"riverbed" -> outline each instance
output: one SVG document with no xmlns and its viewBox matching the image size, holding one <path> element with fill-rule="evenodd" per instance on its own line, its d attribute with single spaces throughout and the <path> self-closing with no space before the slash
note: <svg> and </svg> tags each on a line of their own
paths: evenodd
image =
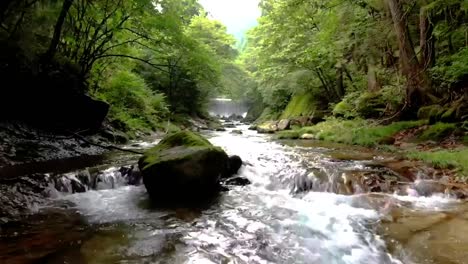
<svg viewBox="0 0 468 264">
<path fill-rule="evenodd" d="M 129 186 L 119 183 L 118 176 L 111 174 L 123 163 L 131 163 L 137 156 L 115 156 L 115 164 L 109 159 L 99 167 L 112 175 L 113 188 L 103 188 L 82 193 L 58 195 L 46 205 L 36 209 L 38 213 L 38 227 L 24 226 L 15 227 L 15 232 L 3 236 L 0 245 L 0 258 L 13 263 L 187 263 L 354 263 L 468 263 L 468 240 L 464 235 L 468 230 L 468 204 L 447 194 L 436 193 L 426 197 L 393 190 L 389 193 L 371 192 L 351 177 L 366 177 L 373 174 L 391 174 L 397 183 L 406 180 L 405 176 L 381 165 L 392 162 L 393 156 L 361 148 L 307 141 L 273 141 L 270 136 L 258 134 L 240 125 L 241 134 L 235 134 L 230 131 L 205 133 L 211 142 L 225 149 L 228 154 L 241 156 L 245 163 L 238 175 L 248 178 L 253 184 L 246 186 L 233 186 L 212 203 L 195 208 L 182 208 L 174 210 L 153 208 L 143 186 Z M 133 143 L 128 148 L 146 149 L 157 143 L 157 138 Z M 66 241 L 52 249 L 46 237 Z M 426 167 L 416 168 L 419 177 L 424 177 Z M 45 257 L 35 258 L 42 250 L 48 252 Z M 65 214 L 68 220 L 56 220 Z M 36 230 L 27 236 L 28 230 Z"/>
</svg>

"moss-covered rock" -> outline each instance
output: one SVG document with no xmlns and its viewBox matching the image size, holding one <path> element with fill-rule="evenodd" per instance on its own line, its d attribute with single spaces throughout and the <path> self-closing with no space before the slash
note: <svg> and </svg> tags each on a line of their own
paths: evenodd
<svg viewBox="0 0 468 264">
<path fill-rule="evenodd" d="M 221 148 L 213 146 L 210 142 L 201 136 L 195 133 L 187 131 L 181 131 L 170 135 L 165 138 L 156 146 L 148 151 L 144 155 L 139 161 L 139 165 L 145 186 L 152 200 L 160 204 L 165 204 L 193 202 L 203 200 L 216 194 L 219 189 L 219 180 L 222 174 L 226 173 L 228 170 L 229 159 L 227 155 Z"/>
<path fill-rule="evenodd" d="M 355 112 L 354 106 L 347 101 L 345 100 L 342 101 L 335 105 L 332 112 L 334 117 L 347 118 L 356 117 L 357 115 Z"/>
<path fill-rule="evenodd" d="M 364 92 L 358 99 L 356 103 L 356 110 L 359 116 L 366 118 L 376 118 L 380 117 L 384 114 L 387 104 L 383 99 L 380 93 L 370 92 Z"/>
<path fill-rule="evenodd" d="M 439 105 L 428 105 L 430 106 L 425 106 L 420 108 L 418 112 L 418 119 L 423 120 L 430 120 L 430 123 L 432 123 L 436 122 L 439 118 L 438 116 L 441 109 L 441 106 Z"/>
<path fill-rule="evenodd" d="M 276 121 L 267 121 L 257 126 L 257 128 L 256 128 L 258 133 L 265 133 L 263 134 L 275 133 L 277 130 L 278 132 L 278 122 Z"/>
<path fill-rule="evenodd" d="M 440 122 L 430 126 L 424 131 L 420 137 L 421 139 L 426 140 L 440 140 L 448 136 L 454 132 L 457 128 L 458 127 L 454 124 L 448 123 L 442 123 Z"/>
</svg>

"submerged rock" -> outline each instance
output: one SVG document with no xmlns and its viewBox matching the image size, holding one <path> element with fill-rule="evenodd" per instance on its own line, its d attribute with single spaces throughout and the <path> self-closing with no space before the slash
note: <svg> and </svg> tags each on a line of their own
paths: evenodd
<svg viewBox="0 0 468 264">
<path fill-rule="evenodd" d="M 242 177 L 234 177 L 226 180 L 224 182 L 225 185 L 238 186 L 245 186 L 251 184 L 251 181 L 249 179 Z"/>
<path fill-rule="evenodd" d="M 170 135 L 165 138 L 156 146 L 148 151 L 139 161 L 139 165 L 143 178 L 144 185 L 153 201 L 163 204 L 191 202 L 211 197 L 218 193 L 220 176 L 225 173 L 228 168 L 229 160 L 228 156 L 221 148 L 213 146 L 210 142 L 201 136 L 195 133 L 186 131 L 182 131 Z"/>
</svg>

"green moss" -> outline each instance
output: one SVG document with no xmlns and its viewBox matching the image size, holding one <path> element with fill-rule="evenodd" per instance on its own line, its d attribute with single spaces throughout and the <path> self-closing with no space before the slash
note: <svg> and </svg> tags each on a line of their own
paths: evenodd
<svg viewBox="0 0 468 264">
<path fill-rule="evenodd" d="M 196 133 L 189 131 L 180 131 L 168 135 L 163 139 L 157 145 L 146 152 L 142 159 L 144 164 L 143 169 L 150 167 L 157 163 L 169 160 L 180 160 L 190 156 L 197 152 L 201 153 L 205 151 L 212 152 L 224 152 L 221 148 L 213 146 L 207 139 Z M 180 146 L 186 147 L 186 148 L 177 150 L 167 151 Z"/>
<path fill-rule="evenodd" d="M 302 134 L 300 129 L 295 130 L 283 131 L 277 133 L 276 136 L 277 139 L 299 139 L 302 135 Z"/>
<path fill-rule="evenodd" d="M 334 116 L 339 117 L 343 117 L 347 118 L 351 117 L 355 117 L 356 115 L 355 111 L 354 106 L 347 101 L 344 100 L 335 105 L 332 112 Z"/>
<path fill-rule="evenodd" d="M 209 147 L 213 146 L 209 141 L 200 135 L 196 133 L 189 131 L 181 131 L 170 134 L 160 141 L 158 145 L 153 148 L 159 150 L 163 149 L 167 149 L 178 146 L 194 147 L 197 146 L 205 147 Z"/>
<path fill-rule="evenodd" d="M 316 108 L 314 101 L 314 97 L 312 94 L 308 93 L 303 93 L 305 94 L 299 94 L 292 97 L 286 108 L 283 112 L 280 119 L 286 119 L 303 116 L 309 116 L 313 114 L 315 112 Z"/>
<path fill-rule="evenodd" d="M 352 120 L 329 119 L 325 122 L 322 122 L 314 126 L 306 127 L 296 130 L 278 133 L 278 138 L 285 139 L 291 139 L 298 138 L 304 134 L 311 134 L 320 140 L 332 142 L 366 146 L 375 146 L 389 141 L 388 139 L 392 137 L 400 131 L 420 126 L 425 124 L 425 121 L 414 121 L 396 122 L 387 126 L 375 125 L 365 120 L 358 119 Z"/>
<path fill-rule="evenodd" d="M 255 122 L 256 123 L 261 123 L 267 121 L 274 120 L 278 120 L 281 114 L 274 111 L 270 108 L 266 107 L 268 108 L 265 108 L 260 116 Z"/>
<path fill-rule="evenodd" d="M 425 140 L 439 140 L 449 135 L 455 131 L 456 129 L 456 124 L 442 123 L 439 122 L 434 125 L 430 126 L 427 130 L 424 131 L 420 137 L 420 139 Z"/>
<path fill-rule="evenodd" d="M 385 111 L 386 107 L 386 103 L 380 93 L 372 92 L 365 92 L 359 97 L 356 103 L 356 110 L 361 117 L 368 118 L 376 118 L 381 116 Z"/>
<path fill-rule="evenodd" d="M 468 148 L 459 148 L 461 149 L 449 150 L 424 151 L 411 152 L 407 154 L 408 158 L 422 160 L 431 164 L 439 168 L 459 168 L 459 175 L 464 177 L 468 177 Z"/>
</svg>

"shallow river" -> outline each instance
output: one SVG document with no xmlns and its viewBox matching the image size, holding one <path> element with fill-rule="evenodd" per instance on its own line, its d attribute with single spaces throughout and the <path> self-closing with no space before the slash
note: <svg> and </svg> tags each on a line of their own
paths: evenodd
<svg viewBox="0 0 468 264">
<path fill-rule="evenodd" d="M 466 239 L 460 233 L 468 234 L 468 208 L 465 203 L 440 195 L 429 197 L 417 197 L 380 194 L 362 194 L 344 195 L 349 193 L 359 193 L 359 189 L 347 192 L 347 184 L 338 184 L 347 172 L 372 170 L 367 165 L 388 158 L 362 149 L 325 146 L 316 143 L 274 142 L 266 135 L 260 135 L 241 126 L 244 135 L 236 135 L 229 132 L 219 132 L 207 134 L 211 142 L 222 147 L 231 155 L 239 155 L 249 165 L 243 166 L 239 174 L 251 180 L 252 184 L 244 187 L 232 187 L 217 200 L 203 208 L 193 209 L 163 210 L 151 208 L 144 186 L 122 186 L 112 190 L 90 191 L 85 193 L 61 196 L 51 203 L 51 207 L 59 205 L 74 209 L 84 216 L 90 227 L 91 234 L 57 256 L 49 258 L 45 263 L 275 263 L 324 263 L 328 264 L 355 263 L 468 263 Z M 297 179 L 312 173 L 322 179 L 314 183 L 311 191 L 298 192 Z M 336 159 L 336 153 L 349 158 Z M 140 142 L 140 146 L 148 147 L 152 144 Z"/>
</svg>

